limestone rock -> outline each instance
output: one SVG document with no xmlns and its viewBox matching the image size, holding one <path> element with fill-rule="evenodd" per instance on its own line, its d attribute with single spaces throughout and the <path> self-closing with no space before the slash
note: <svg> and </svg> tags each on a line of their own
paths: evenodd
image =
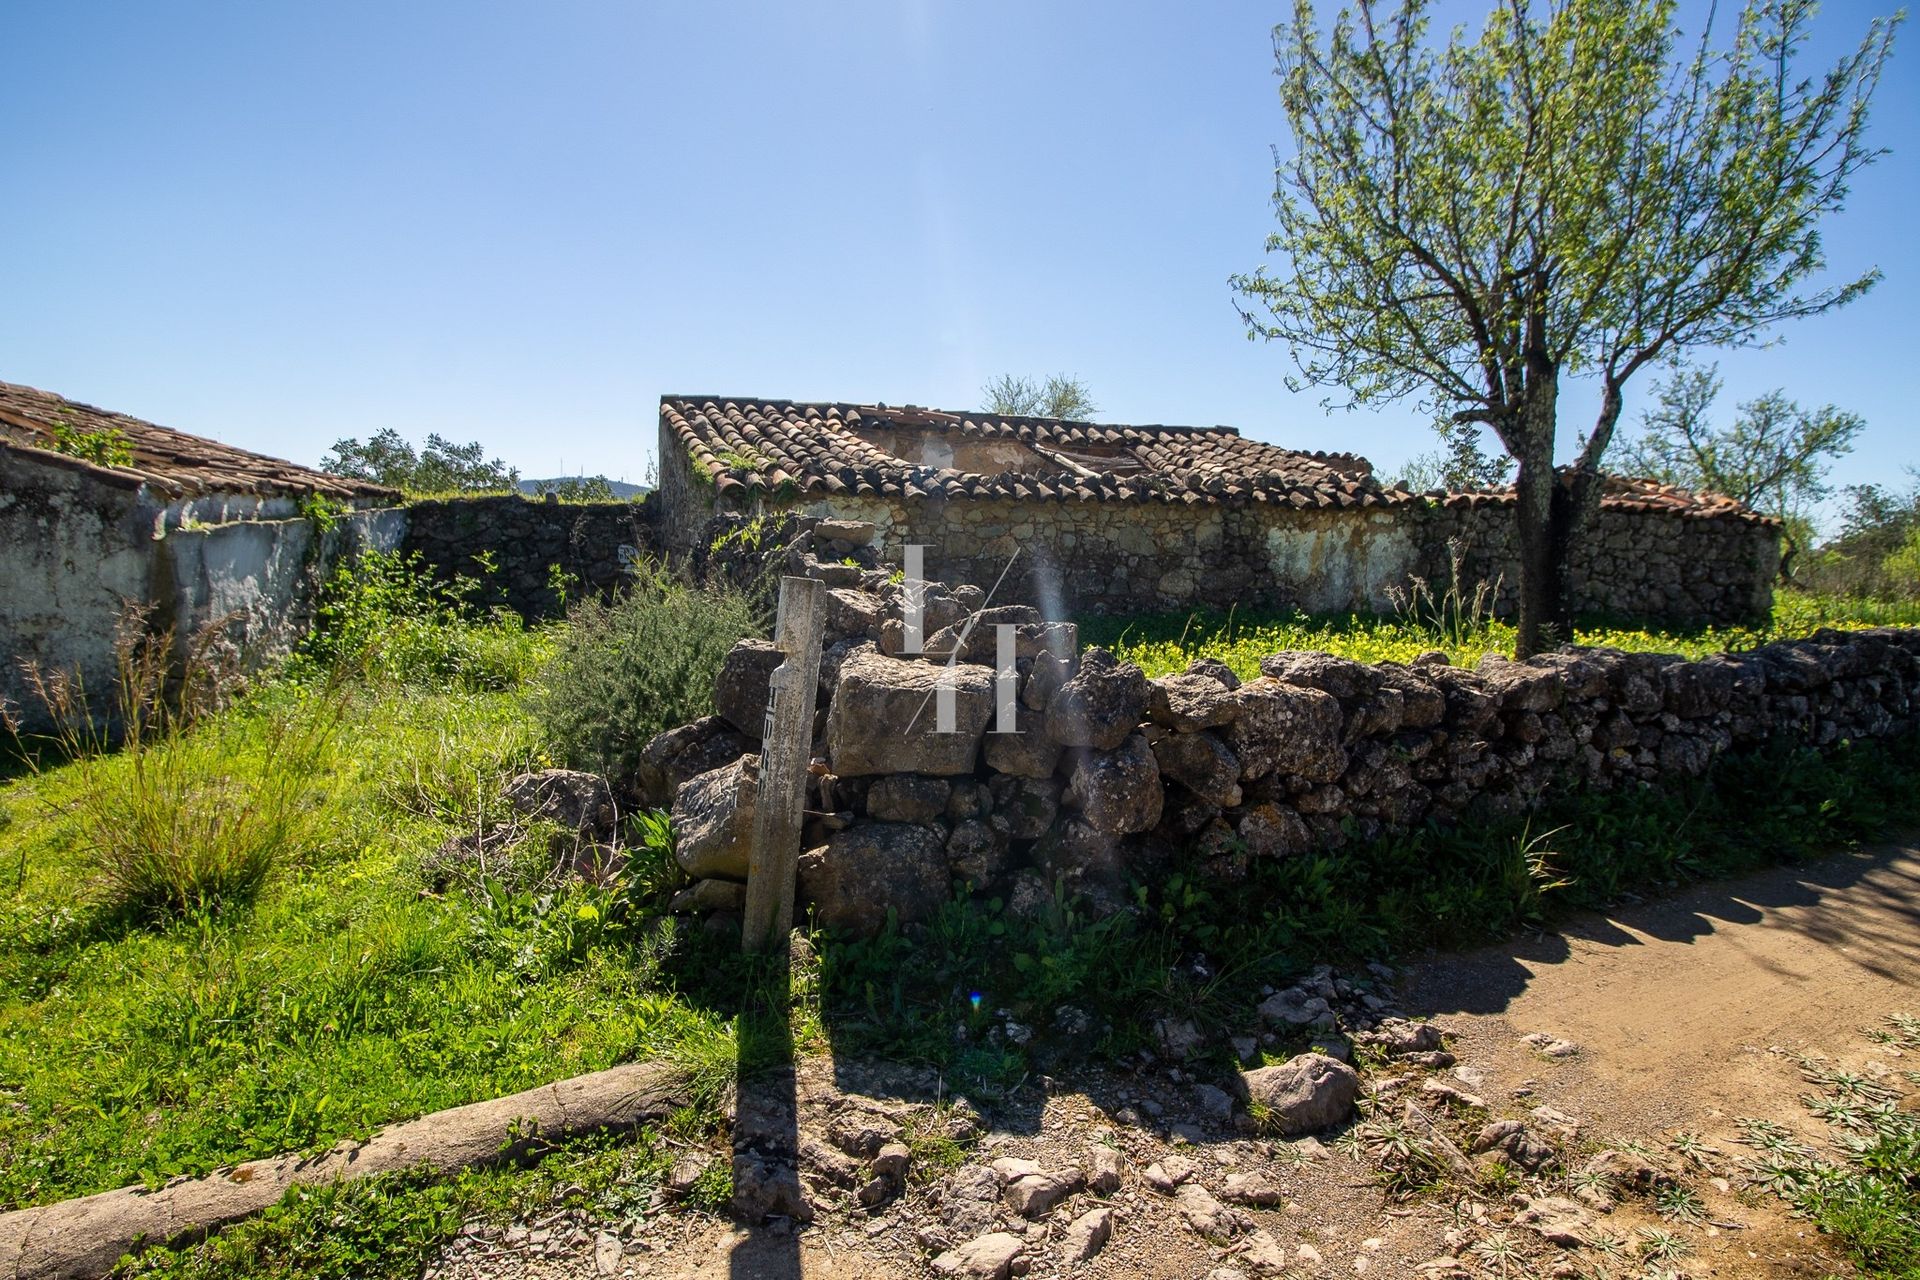
<svg viewBox="0 0 1920 1280">
<path fill-rule="evenodd" d="M 873 782 L 867 793 L 867 815 L 875 820 L 912 823 L 928 823 L 945 812 L 950 792 L 950 784 L 944 779 L 903 773 L 883 776 Z"/>
<path fill-rule="evenodd" d="M 1047 735 L 1064 746 L 1090 747 L 1104 752 L 1120 747 L 1143 720 L 1149 704 L 1148 681 L 1138 666 L 1120 662 L 1105 650 L 1095 648 L 1082 655 L 1079 670 L 1054 693 L 1047 704 Z"/>
<path fill-rule="evenodd" d="M 743 881 L 747 878 L 758 755 L 744 757 L 724 767 L 697 776 L 681 786 L 674 799 L 671 818 L 676 835 L 675 857 L 689 877 Z"/>
<path fill-rule="evenodd" d="M 1259 1207 L 1269 1207 L 1284 1203 L 1287 1197 L 1285 1189 L 1276 1177 L 1264 1169 L 1257 1169 L 1247 1172 L 1227 1175 L 1224 1190 L 1225 1198 L 1234 1203 Z"/>
<path fill-rule="evenodd" d="M 1187 733 L 1226 725 L 1234 719 L 1238 708 L 1228 689 L 1218 680 L 1206 674 L 1183 674 L 1161 677 L 1150 682 L 1148 716 L 1156 723 Z"/>
<path fill-rule="evenodd" d="M 1032 778 L 1050 778 L 1057 768 L 1063 748 L 1046 734 L 1044 716 L 1021 705 L 1016 707 L 1015 732 L 1003 733 L 989 729 L 984 741 L 986 763 L 995 773 Z"/>
<path fill-rule="evenodd" d="M 1528 1199 L 1513 1220 L 1515 1225 L 1534 1231 L 1549 1242 L 1570 1249 L 1581 1248 L 1587 1244 L 1593 1232 L 1593 1220 L 1582 1207 L 1573 1201 L 1559 1197 L 1535 1196 Z"/>
<path fill-rule="evenodd" d="M 1021 1237 L 1004 1232 L 992 1232 L 937 1256 L 930 1265 L 937 1274 L 950 1277 L 962 1277 L 966 1280 L 1007 1280 L 1014 1262 L 1022 1256 L 1025 1246 Z"/>
<path fill-rule="evenodd" d="M 799 865 L 800 896 L 813 904 L 820 924 L 856 935 L 871 936 L 884 928 L 890 908 L 904 924 L 929 918 L 947 899 L 950 890 L 944 837 L 936 828 L 902 823 L 861 822 L 833 834 L 827 845 L 802 854 Z"/>
<path fill-rule="evenodd" d="M 1359 1077 L 1350 1066 L 1324 1055 L 1309 1052 L 1282 1064 L 1240 1073 L 1243 1096 L 1264 1111 L 1264 1123 L 1285 1137 L 1333 1127 L 1349 1119 L 1360 1092 Z"/>
<path fill-rule="evenodd" d="M 1084 821 L 1097 831 L 1115 836 L 1147 831 L 1159 822 L 1164 797 L 1154 753 L 1143 735 L 1131 733 L 1114 750 L 1080 752 L 1071 773 L 1066 802 L 1079 808 Z"/>
<path fill-rule="evenodd" d="M 1175 1205 L 1190 1228 L 1210 1241 L 1218 1242 L 1228 1240 L 1251 1225 L 1243 1215 L 1224 1205 L 1205 1188 L 1196 1182 L 1186 1182 L 1174 1191 Z"/>
<path fill-rule="evenodd" d="M 714 704 L 718 713 L 742 734 L 757 741 L 761 738 L 769 699 L 769 681 L 772 673 L 784 660 L 784 654 L 769 640 L 751 638 L 738 641 L 728 653 L 715 677 Z"/>
<path fill-rule="evenodd" d="M 552 822 L 589 840 L 603 842 L 613 838 L 616 828 L 616 814 L 612 792 L 606 780 L 597 774 L 567 769 L 547 769 L 518 775 L 509 781 L 503 791 L 503 798 L 515 812 L 527 818 Z"/>
<path fill-rule="evenodd" d="M 994 803 L 990 823 L 1013 840 L 1031 840 L 1041 836 L 1054 824 L 1058 811 L 1059 784 L 1050 779 L 1000 775 L 990 779 L 989 788 Z"/>
<path fill-rule="evenodd" d="M 1180 783 L 1208 803 L 1228 807 L 1240 805 L 1242 794 L 1239 780 L 1241 768 L 1239 760 L 1216 735 L 1207 732 L 1174 733 L 1153 744 L 1152 749 L 1161 774 Z"/>
<path fill-rule="evenodd" d="M 1125 1165 L 1124 1159 L 1118 1151 L 1106 1146 L 1095 1146 L 1090 1149 L 1086 1163 L 1087 1184 L 1090 1190 L 1099 1195 L 1110 1195 L 1119 1190 L 1123 1182 Z"/>
<path fill-rule="evenodd" d="M 955 824 L 947 841 L 949 865 L 953 875 L 976 886 L 983 886 L 995 879 L 1006 869 L 1010 853 L 1006 842 L 988 821 L 976 817 Z"/>
<path fill-rule="evenodd" d="M 1103 1206 L 1086 1211 L 1067 1225 L 1061 1236 L 1061 1250 L 1070 1261 L 1084 1261 L 1093 1257 L 1103 1248 L 1111 1237 L 1114 1220 L 1114 1210 Z"/>
<path fill-rule="evenodd" d="M 1287 684 L 1265 677 L 1244 685 L 1234 694 L 1241 711 L 1226 733 L 1227 743 L 1241 761 L 1243 779 L 1254 780 L 1272 773 L 1299 776 L 1318 783 L 1337 780 L 1346 767 L 1347 755 L 1341 745 L 1342 715 L 1338 701 L 1323 691 Z"/>
<path fill-rule="evenodd" d="M 670 807 L 679 788 L 694 777 L 725 766 L 754 749 L 752 741 L 719 716 L 709 716 L 654 736 L 641 750 L 634 785 L 644 803 L 651 807 Z"/>
<path fill-rule="evenodd" d="M 991 669 L 965 664 L 953 666 L 890 658 L 870 649 L 852 653 L 842 665 L 827 726 L 827 751 L 833 773 L 847 777 L 908 772 L 938 776 L 971 775 L 979 758 L 981 742 L 994 710 Z M 954 732 L 939 732 L 936 701 L 943 683 L 951 688 L 955 711 Z"/>
</svg>

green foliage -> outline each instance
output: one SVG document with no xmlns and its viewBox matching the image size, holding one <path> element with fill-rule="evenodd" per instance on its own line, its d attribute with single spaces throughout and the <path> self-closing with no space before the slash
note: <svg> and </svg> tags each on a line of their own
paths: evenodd
<svg viewBox="0 0 1920 1280">
<path fill-rule="evenodd" d="M 1715 368 L 1679 370 L 1656 388 L 1658 407 L 1645 415 L 1639 433 L 1626 441 L 1615 469 L 1696 491 L 1723 494 L 1786 523 L 1794 546 L 1808 545 L 1812 507 L 1830 494 L 1825 478 L 1832 459 L 1851 452 L 1853 442 L 1866 425 L 1863 418 L 1828 405 L 1816 410 L 1803 409 L 1777 389 L 1738 406 L 1733 423 L 1716 429 L 1707 416 L 1722 384 Z"/>
<path fill-rule="evenodd" d="M 536 492 L 543 496 L 551 493 L 562 502 L 595 503 L 613 502 L 618 500 L 609 478 L 604 475 L 581 475 L 541 481 Z"/>
<path fill-rule="evenodd" d="M 1815 9 L 1807 0 L 1748 0 L 1729 39 L 1682 43 L 1675 0 L 1569 0 L 1549 6 L 1495 5 L 1477 37 L 1460 28 L 1441 42 L 1429 32 L 1432 0 L 1358 1 L 1325 24 L 1309 0 L 1296 0 L 1292 20 L 1275 29 L 1274 47 L 1294 153 L 1277 165 L 1270 253 L 1284 257 L 1284 274 L 1234 277 L 1249 337 L 1286 342 L 1304 384 L 1334 388 L 1347 404 L 1415 399 L 1448 426 L 1484 425 L 1515 462 L 1520 543 L 1520 650 L 1530 653 L 1563 618 L 1554 585 L 1569 540 L 1551 536 L 1558 398 L 1562 377 L 1590 376 L 1601 401 L 1573 465 L 1572 538 L 1583 535 L 1599 468 L 1624 404 L 1623 389 L 1641 369 L 1695 349 L 1753 344 L 1776 325 L 1852 302 L 1877 281 L 1879 272 L 1823 280 L 1822 222 L 1845 206 L 1851 179 L 1880 153 L 1866 139 L 1867 113 L 1899 19 L 1872 22 L 1858 48 L 1813 77 L 1796 67 Z"/>
<path fill-rule="evenodd" d="M 337 565 L 321 591 L 314 630 L 300 643 L 296 670 L 362 673 L 376 679 L 444 688 L 503 689 L 519 683 L 539 664 L 545 647 L 544 636 L 528 631 L 516 613 L 502 608 L 483 615 L 471 602 L 479 582 L 463 577 L 447 583 L 435 579 L 417 552 L 408 554 L 370 550 Z"/>
<path fill-rule="evenodd" d="M 256 699 L 222 717 L 207 714 L 221 693 L 220 678 L 203 652 L 188 651 L 176 673 L 172 635 L 148 636 L 128 627 L 119 642 L 111 728 L 97 720 L 82 683 L 30 668 L 27 679 L 54 726 L 54 747 L 69 763 L 61 772 L 63 785 L 40 796 L 69 824 L 84 876 L 110 908 L 141 918 L 215 911 L 249 901 L 276 864 L 303 855 L 314 839 L 311 800 L 326 771 L 344 702 L 338 689 L 321 687 L 287 699 Z M 38 758 L 27 756 L 28 766 L 38 773 Z"/>
<path fill-rule="evenodd" d="M 532 706 L 549 739 L 557 744 L 570 764 L 622 780 L 633 775 L 641 748 L 656 734 L 711 712 L 714 678 L 728 650 L 742 637 L 763 634 L 763 621 L 753 603 L 740 592 L 721 585 L 688 585 L 657 566 L 640 566 L 627 591 L 610 603 L 590 599 L 574 605 L 556 655 L 543 673 Z"/>
<path fill-rule="evenodd" d="M 1879 485 L 1851 486 L 1847 491 L 1849 503 L 1841 535 L 1799 566 L 1796 576 L 1813 590 L 1889 602 L 1920 603 L 1920 482 L 1900 489 Z"/>
<path fill-rule="evenodd" d="M 1740 1162 L 1749 1182 L 1784 1199 L 1839 1242 L 1863 1275 L 1875 1280 L 1920 1280 L 1920 1114 L 1897 1106 L 1898 1092 L 1891 1086 L 1809 1062 L 1803 1063 L 1803 1075 L 1821 1091 L 1804 1099 L 1809 1109 L 1832 1125 L 1841 1159 L 1828 1162 L 1777 1124 L 1754 1120 L 1743 1121 L 1744 1142 L 1762 1154 Z M 1894 1013 L 1880 1037 L 1908 1050 L 1920 1049 L 1920 1020 Z"/>
<path fill-rule="evenodd" d="M 356 438 L 340 439 L 321 461 L 321 470 L 385 485 L 415 496 L 442 494 L 514 491 L 518 481 L 518 471 L 496 458 L 488 460 L 479 441 L 458 445 L 432 433 L 420 451 L 389 427 L 376 433 L 363 443 Z"/>
<path fill-rule="evenodd" d="M 1042 417 L 1075 421 L 1089 421 L 1099 410 L 1085 384 L 1078 378 L 1062 374 L 1050 375 L 1043 383 L 1029 377 L 1003 374 L 983 386 L 983 411 L 997 415 Z"/>
<path fill-rule="evenodd" d="M 52 451 L 105 467 L 131 467 L 134 461 L 133 448 L 123 432 L 116 428 L 84 429 L 63 420 L 53 425 L 53 441 L 40 446 Z"/>
<path fill-rule="evenodd" d="M 319 493 L 310 493 L 302 497 L 297 505 L 300 515 L 314 524 L 316 531 L 323 535 L 330 533 L 339 526 L 341 521 L 352 509 L 348 505 Z"/>
<path fill-rule="evenodd" d="M 9 1087 L 0 1114 L 0 1210 L 332 1143 L 392 1121 L 648 1056 L 683 1063 L 709 1100 L 731 1078 L 736 1049 L 727 1011 L 738 1001 L 724 954 L 686 958 L 711 940 L 668 919 L 649 919 L 619 882 L 600 888 L 556 880 L 471 892 L 423 893 L 418 868 L 435 848 L 489 820 L 507 778 L 548 763 L 517 694 L 379 686 L 359 691 L 321 765 L 303 778 L 307 821 L 247 910 L 166 917 L 136 929 L 113 906 L 78 891 L 93 871 L 72 794 L 84 784 L 85 761 L 49 766 L 0 793 L 14 820 L 5 837 L 22 875 L 0 877 L 0 1079 Z M 258 736 L 273 707 L 296 708 L 311 691 L 281 682 L 202 722 L 195 732 L 237 754 L 262 751 Z M 531 831 L 529 843 L 544 851 L 546 832 Z"/>
<path fill-rule="evenodd" d="M 1153 676 L 1183 671 L 1195 657 L 1219 658 L 1245 680 L 1259 676 L 1259 659 L 1283 650 L 1319 650 L 1365 662 L 1406 662 L 1425 651 L 1442 650 L 1454 663 L 1471 666 L 1487 653 L 1509 653 L 1516 637 L 1511 624 L 1488 616 L 1479 589 L 1470 594 L 1455 584 L 1437 601 L 1429 590 L 1398 617 L 1200 611 L 1187 614 L 1092 617 L 1080 620 L 1080 635 L 1085 644 L 1107 647 Z M 1920 603 L 1891 603 L 1777 590 L 1771 622 L 1761 627 L 1713 627 L 1683 631 L 1663 631 L 1596 624 L 1579 628 L 1574 638 L 1578 644 L 1699 657 L 1713 653 L 1746 650 L 1773 640 L 1803 638 L 1818 630 L 1920 625 Z"/>
</svg>

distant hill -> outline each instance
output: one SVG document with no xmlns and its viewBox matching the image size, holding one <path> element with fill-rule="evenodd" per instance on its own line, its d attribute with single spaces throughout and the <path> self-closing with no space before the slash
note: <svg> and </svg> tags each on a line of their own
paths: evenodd
<svg viewBox="0 0 1920 1280">
<path fill-rule="evenodd" d="M 545 487 L 560 485 L 570 481 L 578 482 L 590 478 L 585 476 L 572 476 L 541 479 L 523 479 L 518 482 L 519 492 L 536 497 Z M 650 492 L 650 486 L 615 480 L 606 480 L 617 499 L 626 500 Z"/>
</svg>

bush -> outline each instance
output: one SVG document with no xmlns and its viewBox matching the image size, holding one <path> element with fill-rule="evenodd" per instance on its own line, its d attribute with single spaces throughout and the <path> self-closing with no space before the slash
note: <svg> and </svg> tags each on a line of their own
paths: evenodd
<svg viewBox="0 0 1920 1280">
<path fill-rule="evenodd" d="M 315 834 L 314 791 L 338 729 L 344 698 L 331 686 L 212 716 L 221 692 L 204 654 L 187 653 L 183 673 L 174 671 L 172 635 L 139 635 L 136 623 L 122 628 L 111 729 L 94 718 L 82 682 L 29 670 L 29 682 L 51 716 L 57 752 L 71 760 L 49 802 L 70 817 L 108 903 L 143 917 L 209 911 L 250 898 L 280 859 L 305 847 Z"/>
<path fill-rule="evenodd" d="M 513 611 L 502 608 L 483 613 L 470 602 L 480 583 L 463 576 L 449 583 L 434 579 L 419 555 L 369 550 L 336 566 L 321 592 L 315 628 L 301 644 L 295 663 L 328 672 L 356 671 L 377 679 L 479 691 L 512 688 L 530 675 L 539 662 L 540 640 Z"/>
<path fill-rule="evenodd" d="M 611 603 L 588 599 L 573 607 L 559 651 L 544 673 L 532 706 L 548 737 L 571 765 L 621 780 L 633 775 L 642 746 L 659 732 L 712 713 L 714 679 L 726 654 L 740 638 L 764 634 L 764 618 L 748 596 L 728 586 L 685 584 L 658 567 L 641 566 L 630 590 Z"/>
</svg>

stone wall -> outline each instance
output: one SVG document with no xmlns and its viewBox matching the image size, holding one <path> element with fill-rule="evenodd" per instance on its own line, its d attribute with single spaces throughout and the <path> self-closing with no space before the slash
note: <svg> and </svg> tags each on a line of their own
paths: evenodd
<svg viewBox="0 0 1920 1280">
<path fill-rule="evenodd" d="M 158 494 L 136 474 L 44 461 L 34 450 L 0 447 L 0 696 L 33 728 L 46 728 L 45 716 L 30 692 L 22 664 L 78 675 L 103 713 L 116 676 L 115 644 L 124 619 L 138 611 L 150 631 L 196 640 L 211 628 L 244 660 L 257 663 L 284 653 L 308 623 L 318 585 L 335 559 L 362 547 L 396 545 L 405 517 L 393 510 L 346 512 L 326 534 L 300 515 L 291 497 L 220 493 L 171 498 Z"/>
<path fill-rule="evenodd" d="M 562 601 L 551 584 L 553 565 L 580 581 L 574 592 L 610 593 L 622 582 L 630 560 L 657 551 L 656 510 L 652 502 L 561 503 L 508 495 L 415 502 L 409 506 L 405 549 L 418 552 L 443 581 L 462 574 L 482 582 L 478 603 L 506 605 L 530 620 L 556 614 Z"/>
<path fill-rule="evenodd" d="M 907 543 L 924 544 L 928 576 L 987 588 L 1001 581 L 995 600 L 1036 605 L 1051 616 L 1240 608 L 1383 613 L 1416 575 L 1443 589 L 1449 580 L 1449 540 L 1466 547 L 1464 586 L 1500 583 L 1498 608 L 1511 612 L 1518 580 L 1513 508 L 1488 496 L 1449 505 L 1419 497 L 1376 508 L 1136 501 L 901 498 L 847 494 L 827 499 L 760 502 L 743 515 L 786 513 L 875 524 L 881 558 L 897 566 Z M 1578 613 L 1667 626 L 1758 622 L 1769 613 L 1779 554 L 1776 526 L 1748 519 L 1608 508 L 1601 513 L 1597 538 L 1576 551 L 1573 568 Z M 719 508 L 712 483 L 696 472 L 676 442 L 662 438 L 659 488 L 652 498 L 663 548 L 694 552 Z"/>
<path fill-rule="evenodd" d="M 1197 847 L 1215 875 L 1242 876 L 1254 859 L 1299 856 L 1437 821 L 1452 824 L 1526 809 L 1555 788 L 1658 784 L 1703 773 L 1718 756 L 1782 739 L 1820 746 L 1920 730 L 1920 631 L 1837 632 L 1699 660 L 1573 647 L 1520 664 L 1490 655 L 1468 670 L 1434 653 L 1412 663 L 1365 665 L 1320 653 L 1277 653 L 1245 684 L 1216 662 L 1156 680 L 1098 650 L 1077 653 L 1070 628 L 1018 607 L 992 611 L 965 641 L 959 631 L 979 592 L 928 587 L 928 650 L 956 663 L 900 655 L 899 590 L 884 573 L 829 561 L 839 545 L 797 550 L 790 565 L 831 578 L 831 602 L 801 891 L 825 924 L 856 931 L 878 928 L 890 909 L 906 922 L 935 911 L 959 879 L 1032 908 L 1061 885 L 1098 905 L 1119 906 L 1126 877 L 1150 874 L 1182 847 Z M 724 882 L 744 879 L 757 734 L 776 651 L 758 640 L 736 647 L 716 685 L 717 715 L 658 737 L 645 751 L 640 790 L 655 804 L 672 800 L 683 867 L 699 880 L 688 903 L 731 900 Z M 1016 626 L 1012 732 L 999 731 L 992 623 Z M 954 691 L 954 733 L 935 732 L 931 699 L 944 679 Z"/>
</svg>

